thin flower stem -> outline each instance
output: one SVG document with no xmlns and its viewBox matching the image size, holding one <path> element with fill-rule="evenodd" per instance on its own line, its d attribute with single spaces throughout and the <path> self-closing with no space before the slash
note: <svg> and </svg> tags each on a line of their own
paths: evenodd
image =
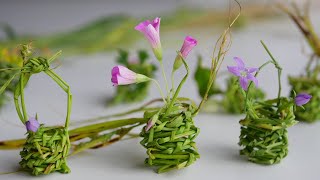
<svg viewBox="0 0 320 180">
<path fill-rule="evenodd" d="M 174 92 L 174 72 L 176 71 L 172 71 L 171 76 L 171 86 L 172 86 L 170 91 L 171 92 L 169 93 Z"/>
<path fill-rule="evenodd" d="M 167 94 L 169 94 L 170 91 L 169 90 L 168 83 L 166 75 L 163 64 L 163 61 L 160 61 L 160 65 L 162 70 L 162 74 L 164 78 L 165 81 Z"/>
<path fill-rule="evenodd" d="M 175 100 L 176 100 L 183 85 L 188 77 L 189 73 L 189 68 L 183 57 L 181 57 L 183 63 L 185 67 L 187 72 L 186 73 L 186 74 L 182 80 L 181 81 L 179 85 L 176 90 L 174 95 L 170 102 L 170 103 L 166 111 L 164 116 L 166 116 L 170 111 L 170 110 L 175 102 Z"/>
<path fill-rule="evenodd" d="M 165 98 L 164 94 L 157 80 L 156 80 L 152 78 L 150 78 L 156 85 L 161 95 L 164 102 L 164 103 L 168 103 L 167 102 Z"/>
<path fill-rule="evenodd" d="M 245 91 L 246 96 L 245 100 L 244 104 L 245 102 L 244 106 L 245 104 L 244 108 L 245 106 L 245 112 L 247 109 L 246 110 L 247 105 L 246 107 L 247 104 L 249 93 L 253 82 L 251 81 L 250 81 L 247 91 L 246 93 Z M 255 77 L 257 77 L 259 73 L 264 67 L 270 63 L 274 63 L 271 61 L 267 61 L 266 63 L 262 64 L 259 68 L 259 70 L 255 73 Z"/>
<path fill-rule="evenodd" d="M 281 79 L 282 69 L 271 53 L 267 47 L 262 40 L 260 41 L 263 46 L 271 58 L 273 62 L 273 63 L 278 70 L 278 87 L 279 85 L 278 90 L 278 106 L 280 103 L 280 99 L 282 87 L 281 84 Z"/>
</svg>

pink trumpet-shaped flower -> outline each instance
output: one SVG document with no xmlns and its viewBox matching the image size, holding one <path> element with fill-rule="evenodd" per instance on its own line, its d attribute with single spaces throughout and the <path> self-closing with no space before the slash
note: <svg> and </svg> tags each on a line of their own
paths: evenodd
<svg viewBox="0 0 320 180">
<path fill-rule="evenodd" d="M 144 34 L 144 35 L 147 39 L 151 45 L 154 53 L 157 59 L 160 61 L 162 60 L 162 49 L 160 39 L 160 18 L 156 17 L 153 21 L 147 20 L 140 23 L 135 27 L 135 30 L 137 30 Z"/>
<path fill-rule="evenodd" d="M 176 70 L 181 66 L 183 62 L 182 61 L 181 57 L 180 56 L 185 59 L 188 55 L 191 50 L 197 45 L 197 40 L 193 38 L 190 36 L 186 36 L 184 40 L 184 42 L 179 52 L 181 53 L 181 55 L 177 55 L 177 56 L 174 63 L 173 69 Z"/>
<path fill-rule="evenodd" d="M 242 88 L 242 89 L 246 90 L 248 89 L 249 81 L 252 81 L 257 87 L 258 85 L 258 81 L 254 75 L 252 75 L 260 69 L 258 68 L 253 68 L 245 67 L 245 65 L 243 61 L 238 57 L 234 57 L 234 59 L 236 62 L 237 66 L 227 66 L 229 72 L 239 77 L 240 84 Z"/>
<path fill-rule="evenodd" d="M 190 36 L 186 36 L 183 44 L 181 48 L 180 52 L 183 58 L 186 58 L 191 50 L 197 45 L 197 40 L 193 38 Z"/>
<path fill-rule="evenodd" d="M 311 100 L 312 96 L 306 93 L 302 93 L 298 94 L 295 98 L 295 103 L 297 106 L 301 106 L 305 104 L 306 104 Z"/>
<path fill-rule="evenodd" d="M 118 66 L 113 67 L 111 75 L 113 75 L 112 76 L 111 80 L 114 86 L 121 85 L 126 85 L 130 84 L 143 82 L 151 80 L 150 79 L 150 78 L 144 75 L 136 73 L 123 66 L 118 65 Z"/>
<path fill-rule="evenodd" d="M 26 122 L 25 126 L 26 124 L 27 131 L 37 132 L 37 131 L 40 126 L 39 122 L 35 119 L 37 118 L 32 117 Z"/>
</svg>

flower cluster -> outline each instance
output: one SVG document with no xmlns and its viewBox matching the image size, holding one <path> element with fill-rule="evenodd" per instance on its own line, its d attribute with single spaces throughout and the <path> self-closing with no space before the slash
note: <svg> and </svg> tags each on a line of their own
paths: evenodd
<svg viewBox="0 0 320 180">
<path fill-rule="evenodd" d="M 161 19 L 157 16 L 153 21 L 147 20 L 140 23 L 135 27 L 136 30 L 142 33 L 149 42 L 156 58 L 161 62 L 163 58 L 162 49 L 160 38 L 160 23 Z M 111 80 L 114 86 L 121 85 L 125 85 L 144 82 L 148 81 L 152 79 L 144 75 L 136 73 L 123 66 L 118 65 L 118 66 L 113 67 L 111 75 L 112 75 Z M 190 36 L 186 36 L 184 40 L 183 44 L 176 58 L 173 66 L 173 70 L 177 70 L 182 64 L 182 58 L 185 59 L 193 48 L 197 45 L 197 40 Z"/>
<path fill-rule="evenodd" d="M 194 124 L 193 117 L 196 107 L 188 104 L 189 103 L 180 101 L 177 96 L 189 73 L 188 65 L 186 64 L 185 60 L 190 52 L 197 44 L 197 40 L 190 36 L 186 36 L 173 64 L 172 73 L 172 86 L 170 91 L 163 65 L 163 53 L 160 38 L 160 18 L 156 18 L 152 21 L 148 20 L 140 23 L 134 28 L 144 35 L 151 45 L 154 54 L 160 64 L 164 80 L 165 80 L 167 93 L 165 96 L 159 83 L 154 79 L 145 75 L 134 72 L 126 67 L 120 65 L 113 67 L 111 74 L 112 76 L 111 81 L 114 86 L 121 85 L 126 85 L 151 81 L 155 82 L 159 90 L 165 105 L 156 112 L 152 112 L 146 111 L 145 114 L 151 114 L 151 116 L 147 116 L 148 121 L 140 135 L 143 139 L 140 143 L 146 148 L 149 156 L 146 160 L 146 164 L 157 166 L 159 167 L 158 172 L 160 173 L 188 166 L 194 162 L 199 157 L 194 140 L 200 131 Z M 176 90 L 174 86 L 174 72 L 180 68 L 184 64 L 188 73 L 186 75 L 181 81 Z M 185 153 L 186 156 L 176 159 L 173 162 L 172 158 Z M 171 139 L 165 142 L 161 142 L 164 137 Z M 155 145 L 155 142 L 161 144 L 162 149 Z M 170 131 L 175 134 L 175 136 L 171 135 L 167 136 Z M 154 134 L 162 135 L 158 137 Z M 180 142 L 186 142 L 182 145 Z M 171 151 L 173 147 L 175 150 Z M 167 145 L 169 142 L 171 145 Z"/>
<path fill-rule="evenodd" d="M 243 90 L 247 91 L 248 89 L 249 83 L 252 81 L 257 87 L 258 85 L 258 80 L 255 76 L 254 73 L 255 73 L 259 71 L 259 68 L 251 67 L 246 67 L 245 64 L 242 59 L 238 57 L 234 57 L 234 61 L 236 62 L 237 66 L 227 66 L 228 71 L 239 78 L 239 82 Z M 308 103 L 311 100 L 312 96 L 306 93 L 299 93 L 295 98 L 295 103 L 297 106 L 301 106 Z"/>
</svg>

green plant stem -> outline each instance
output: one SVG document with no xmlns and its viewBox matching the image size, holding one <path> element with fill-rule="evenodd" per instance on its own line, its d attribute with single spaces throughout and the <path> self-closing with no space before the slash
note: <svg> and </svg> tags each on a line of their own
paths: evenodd
<svg viewBox="0 0 320 180">
<path fill-rule="evenodd" d="M 140 123 L 142 124 L 148 122 L 149 119 L 147 118 L 127 118 L 129 119 L 125 119 L 110 121 L 101 123 L 90 125 L 85 126 L 77 128 L 74 129 L 69 131 L 70 135 L 71 136 L 72 136 L 84 133 L 84 134 L 93 133 L 97 133 L 111 129 L 117 128 L 129 125 Z"/>
<path fill-rule="evenodd" d="M 21 73 L 20 78 L 20 84 L 19 82 L 20 87 L 20 91 L 21 99 L 20 97 L 22 111 L 23 113 L 23 120 L 25 123 L 28 119 L 28 117 L 25 104 L 24 99 L 24 81 L 23 83 L 24 79 L 24 73 Z"/>
<path fill-rule="evenodd" d="M 163 62 L 161 59 L 160 64 L 161 68 L 163 77 L 164 77 L 164 82 L 165 80 L 167 94 L 169 95 L 170 92 L 169 91 L 168 83 L 166 75 L 163 64 Z"/>
<path fill-rule="evenodd" d="M 279 85 L 278 90 L 278 103 L 277 103 L 279 107 L 280 102 L 281 90 L 282 90 L 281 81 L 282 68 L 280 66 L 271 53 L 263 41 L 262 40 L 260 41 L 264 48 L 267 52 L 271 58 L 273 62 L 273 63 L 277 69 L 278 71 L 278 87 Z"/>
<path fill-rule="evenodd" d="M 175 73 L 174 69 L 171 74 L 171 87 L 172 85 L 170 93 L 171 95 L 171 92 L 174 92 L 174 71 Z"/>
<path fill-rule="evenodd" d="M 27 113 L 22 113 L 20 108 L 19 100 L 19 98 L 21 94 L 21 86 L 22 88 L 23 89 L 29 80 L 30 76 L 30 74 L 20 74 L 20 79 L 17 85 L 15 90 L 14 91 L 14 101 L 16 110 L 19 117 L 19 118 L 24 125 L 26 121 L 25 117 L 26 119 L 27 117 L 27 115 L 24 115 Z M 20 102 L 23 102 L 24 104 L 24 99 L 22 100 L 20 100 Z M 21 85 L 22 83 L 22 87 Z"/>
<path fill-rule="evenodd" d="M 131 114 L 138 112 L 145 111 L 151 111 L 160 109 L 160 107 L 151 107 L 149 108 L 147 107 L 156 102 L 164 101 L 163 100 L 159 98 L 160 99 L 154 99 L 144 104 L 137 108 L 129 110 L 125 112 L 119 113 L 103 116 L 101 116 L 84 120 L 78 122 L 70 123 L 71 125 L 83 123 L 94 122 L 101 120 L 105 120 L 109 118 L 115 117 L 119 117 Z"/>
<path fill-rule="evenodd" d="M 61 50 L 59 51 L 53 55 L 53 56 L 48 59 L 48 63 L 51 64 L 54 60 L 58 59 L 56 58 L 62 54 L 62 51 Z"/>
<path fill-rule="evenodd" d="M 20 85 L 22 76 L 21 78 L 21 73 L 20 75 L 20 79 L 18 85 L 17 83 L 17 87 L 14 92 L 14 101 L 16 110 L 19 117 L 19 118 L 24 125 L 25 123 L 24 118 L 21 112 L 21 110 L 19 104 L 19 95 L 20 91 L 17 89 L 20 89 L 21 86 Z"/>
<path fill-rule="evenodd" d="M 94 122 L 107 119 L 115 117 L 119 117 L 135 113 L 143 111 L 154 111 L 159 109 L 161 107 L 152 107 L 148 108 L 142 107 L 140 107 L 138 108 L 121 113 L 110 115 L 97 117 L 84 120 L 82 120 L 78 122 L 74 122 L 72 123 L 71 121 L 70 125 L 80 124 L 85 123 Z"/>
<path fill-rule="evenodd" d="M 150 78 L 156 85 L 162 97 L 164 103 L 168 103 L 167 102 L 165 98 L 164 94 L 157 80 L 156 80 L 152 78 Z"/>
<path fill-rule="evenodd" d="M 249 93 L 253 82 L 251 81 L 250 81 L 247 91 L 248 92 L 245 92 L 246 97 L 245 100 L 244 104 L 245 103 L 244 105 L 245 109 L 246 112 L 247 108 L 246 110 L 247 105 L 246 107 L 247 104 Z M 266 62 L 259 67 L 258 70 L 259 68 L 258 72 L 255 73 L 255 77 L 257 77 L 259 73 L 264 67 L 270 63 L 272 63 L 272 61 L 268 61 Z"/>
<path fill-rule="evenodd" d="M 170 114 L 170 109 L 171 109 L 178 96 L 181 89 L 183 85 L 187 79 L 189 74 L 189 68 L 183 57 L 181 57 L 183 63 L 186 69 L 186 74 L 182 80 L 181 81 L 179 85 L 176 90 L 174 95 L 170 102 L 170 104 L 169 104 L 164 116 L 168 115 L 169 112 Z"/>
</svg>

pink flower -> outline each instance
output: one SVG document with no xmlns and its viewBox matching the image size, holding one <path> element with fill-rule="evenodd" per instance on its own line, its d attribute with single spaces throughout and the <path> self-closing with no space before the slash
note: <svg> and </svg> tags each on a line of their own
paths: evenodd
<svg viewBox="0 0 320 180">
<path fill-rule="evenodd" d="M 191 50 L 197 45 L 197 40 L 193 38 L 190 36 L 186 36 L 183 44 L 181 48 L 180 52 L 183 58 L 186 58 Z"/>
<path fill-rule="evenodd" d="M 183 44 L 179 52 L 182 54 L 178 55 L 177 56 L 174 63 L 173 69 L 174 71 L 178 69 L 182 64 L 183 63 L 181 58 L 180 56 L 185 59 L 188 55 L 191 50 L 197 45 L 197 40 L 193 38 L 190 36 L 186 36 Z"/>
<path fill-rule="evenodd" d="M 123 66 L 118 65 L 118 66 L 113 67 L 111 75 L 113 75 L 112 76 L 111 80 L 114 86 L 121 85 L 126 85 L 130 84 L 143 82 L 151 80 L 150 79 L 150 78 L 144 75 L 136 73 Z"/>
<path fill-rule="evenodd" d="M 137 30 L 144 34 L 144 35 L 150 43 L 152 47 L 154 53 L 158 60 L 161 61 L 162 59 L 162 51 L 160 39 L 160 18 L 156 17 L 152 22 L 149 20 L 142 22 L 135 27 L 135 30 Z"/>
</svg>

